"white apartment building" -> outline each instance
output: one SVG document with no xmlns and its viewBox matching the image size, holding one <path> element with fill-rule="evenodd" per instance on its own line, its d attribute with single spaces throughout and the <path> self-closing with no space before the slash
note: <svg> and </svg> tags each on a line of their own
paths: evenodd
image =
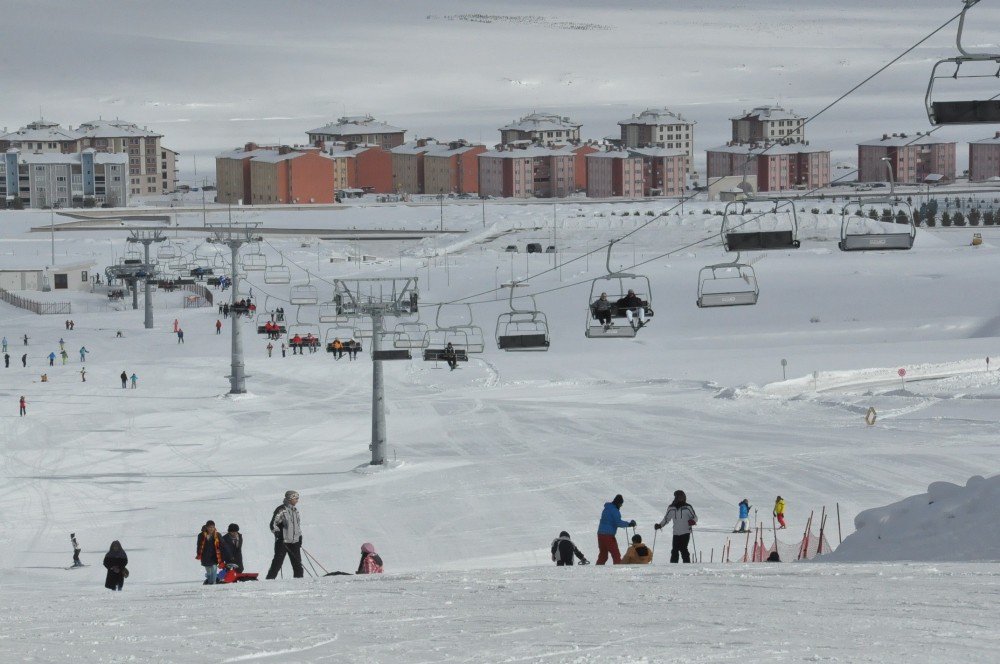
<svg viewBox="0 0 1000 664">
<path fill-rule="evenodd" d="M 55 152 L 39 153 L 24 153 L 14 147 L 5 152 L 0 163 L 0 196 L 8 205 L 18 198 L 24 206 L 34 208 L 79 207 L 91 204 L 98 206 L 124 207 L 130 202 L 127 168 L 127 155 L 102 153 L 90 148 L 74 154 L 64 154 Z"/>
<path fill-rule="evenodd" d="M 633 114 L 631 118 L 617 122 L 621 129 L 620 143 L 623 148 L 638 148 L 655 147 L 684 150 L 687 156 L 685 166 L 687 172 L 691 172 L 694 141 L 694 121 L 688 120 L 666 108 L 658 109 L 649 108 L 638 114 Z"/>
<path fill-rule="evenodd" d="M 732 128 L 732 143 L 740 144 L 800 143 L 805 141 L 805 118 L 778 106 L 761 106 L 748 111 L 737 117 L 731 118 Z"/>
<path fill-rule="evenodd" d="M 520 143 L 534 143 L 545 145 L 552 143 L 574 143 L 580 141 L 580 132 L 581 124 L 573 122 L 569 117 L 536 112 L 525 116 L 499 129 L 501 136 L 500 145 L 510 145 Z"/>
</svg>

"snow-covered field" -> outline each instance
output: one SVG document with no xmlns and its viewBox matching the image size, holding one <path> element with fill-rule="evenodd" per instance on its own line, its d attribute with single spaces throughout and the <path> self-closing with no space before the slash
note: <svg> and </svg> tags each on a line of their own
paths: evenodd
<svg viewBox="0 0 1000 664">
<path fill-rule="evenodd" d="M 794 545 L 811 511 L 840 509 L 842 535 L 848 537 L 860 512 L 927 491 L 928 484 L 997 475 L 999 374 L 984 359 L 1000 355 L 995 279 L 1000 230 L 982 228 L 984 245 L 970 247 L 971 230 L 921 231 L 911 252 L 842 253 L 836 249 L 839 218 L 800 214 L 802 249 L 741 255 L 756 268 L 761 292 L 758 306 L 705 310 L 695 307 L 698 270 L 727 258 L 717 242 L 720 216 L 666 216 L 615 246 L 611 267 L 636 265 L 652 282 L 655 318 L 634 340 L 589 340 L 582 335 L 591 282 L 605 267 L 601 245 L 636 228 L 667 207 L 663 202 L 620 205 L 487 205 L 485 229 L 480 206 L 445 206 L 445 227 L 468 233 L 411 243 L 341 243 L 273 235 L 264 246 L 272 262 L 282 250 L 296 285 L 310 279 L 328 300 L 335 276 L 419 276 L 423 321 L 433 325 L 436 303 L 472 295 L 474 320 L 485 330 L 487 350 L 454 372 L 417 360 L 385 366 L 390 468 L 369 469 L 371 365 L 365 352 L 354 364 L 322 354 L 267 358 L 264 341 L 246 324 L 247 396 L 228 397 L 229 319 L 220 337 L 214 334 L 215 310 L 181 309 L 180 295 L 155 294 L 156 329 L 143 330 L 141 311 L 104 311 L 102 294 L 73 295 L 75 331 L 65 331 L 62 316 L 41 317 L 0 304 L 0 332 L 11 342 L 11 368 L 0 370 L 0 461 L 1 652 L 7 661 L 444 661 L 994 661 L 998 642 L 994 621 L 1000 571 L 994 540 L 965 535 L 957 557 L 895 554 L 891 562 L 760 564 L 719 563 L 742 497 L 748 497 L 763 524 L 777 493 L 788 501 L 789 529 L 778 536 Z M 328 570 L 354 571 L 361 542 L 373 541 L 387 563 L 384 577 L 290 579 L 205 589 L 194 553 L 195 534 L 206 519 L 241 525 L 248 569 L 265 573 L 270 557 L 269 517 L 286 489 L 300 491 L 305 546 Z M 648 540 L 676 488 L 683 488 L 701 516 L 695 536 L 700 565 L 668 567 L 666 546 L 650 568 L 554 568 L 548 543 L 565 528 L 592 561 L 596 556 L 595 526 L 604 501 L 623 493 L 623 513 Z M 492 341 L 496 317 L 507 305 L 492 292 L 496 284 L 533 275 L 528 288 L 551 324 L 551 351 L 534 354 L 502 353 Z M 254 212 L 237 215 L 273 227 L 334 226 L 436 228 L 438 208 L 400 205 L 306 212 Z M 0 215 L 0 264 L 49 259 L 49 237 L 25 231 L 49 222 L 48 214 L 23 212 Z M 57 263 L 92 258 L 104 264 L 124 251 L 123 232 L 56 233 Z M 131 574 L 121 595 L 104 590 L 100 560 L 113 538 L 129 553 Z M 249 272 L 259 305 L 288 297 L 288 286 L 268 285 Z M 77 532 L 89 567 L 70 571 L 69 532 Z M 49 369 L 44 358 L 64 336 L 71 362 Z M 532 240 L 561 248 L 557 257 L 522 253 Z M 327 259 L 360 252 L 379 258 L 361 266 Z M 79 381 L 78 346 L 89 348 L 87 383 Z M 139 375 L 138 390 L 121 390 L 120 371 Z M 186 331 L 184 346 L 171 333 L 175 317 Z M 834 545 L 840 540 L 835 516 L 825 534 Z M 459 307 L 444 307 L 441 322 L 463 315 Z M 193 236 L 176 241 L 193 252 L 201 241 Z M 17 417 L 18 396 L 27 398 L 28 416 Z M 869 406 L 879 413 L 874 427 L 863 422 Z M 742 557 L 744 540 L 734 541 L 732 559 Z"/>
</svg>

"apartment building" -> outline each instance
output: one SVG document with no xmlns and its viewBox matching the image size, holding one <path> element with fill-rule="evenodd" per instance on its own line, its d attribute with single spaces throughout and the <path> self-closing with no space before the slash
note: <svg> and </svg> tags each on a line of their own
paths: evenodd
<svg viewBox="0 0 1000 664">
<path fill-rule="evenodd" d="M 657 147 L 683 150 L 686 154 L 685 170 L 690 173 L 694 142 L 694 121 L 688 120 L 666 108 L 656 109 L 645 110 L 638 114 L 633 114 L 631 118 L 618 122 L 621 134 L 619 144 L 625 148 Z"/>
<path fill-rule="evenodd" d="M 387 150 L 404 144 L 405 129 L 401 129 L 377 120 L 370 115 L 361 116 L 347 116 L 339 118 L 334 122 L 306 132 L 311 145 L 323 148 L 326 144 L 339 142 L 371 145 L 377 145 Z"/>
<path fill-rule="evenodd" d="M 811 189 L 829 186 L 831 179 L 830 150 L 812 147 L 807 143 L 796 142 L 789 144 L 758 145 L 754 144 L 729 144 L 707 150 L 707 175 L 709 180 L 724 177 L 746 175 L 748 181 L 755 182 L 757 191 L 776 191 L 792 189 Z"/>
<path fill-rule="evenodd" d="M 761 106 L 748 111 L 744 111 L 741 115 L 730 119 L 732 124 L 732 143 L 739 144 L 759 144 L 805 142 L 805 118 L 779 106 Z"/>
<path fill-rule="evenodd" d="M 566 197 L 576 189 L 575 166 L 576 155 L 570 152 L 539 146 L 528 146 L 489 151 L 479 154 L 479 194 L 485 196 L 523 198 L 537 197 L 542 198 Z"/>
<path fill-rule="evenodd" d="M 334 162 L 334 190 L 357 189 L 370 193 L 393 193 L 392 154 L 379 145 L 369 144 L 360 145 L 349 142 L 338 142 L 324 145 L 324 154 Z"/>
<path fill-rule="evenodd" d="M 581 124 L 573 122 L 569 117 L 543 113 L 532 113 L 499 129 L 501 136 L 500 146 L 506 146 L 520 143 L 529 144 L 535 143 L 543 145 L 550 143 L 566 143 L 579 142 Z"/>
<path fill-rule="evenodd" d="M 151 195 L 171 192 L 176 189 L 177 153 L 162 146 L 162 135 L 124 120 L 106 120 L 100 119 L 83 123 L 76 128 L 63 129 L 58 123 L 44 120 L 35 121 L 16 131 L 0 135 L 0 152 L 14 147 L 24 152 L 73 154 L 89 148 L 103 153 L 126 154 L 128 158 L 128 182 L 130 195 Z"/>
<path fill-rule="evenodd" d="M 250 204 L 321 204 L 334 202 L 334 162 L 321 153 L 319 148 L 294 149 L 283 147 L 281 149 L 252 157 L 249 161 L 251 186 Z"/>
<path fill-rule="evenodd" d="M 630 198 L 638 198 L 643 196 L 643 161 L 641 157 L 626 150 L 609 150 L 601 152 L 595 152 L 586 156 L 586 175 L 587 183 L 586 192 L 588 197 L 599 198 L 621 197 Z"/>
<path fill-rule="evenodd" d="M 485 145 L 471 144 L 463 139 L 444 144 L 440 144 L 424 155 L 424 192 L 432 193 L 479 194 L 479 163 L 478 156 L 486 151 Z"/>
<path fill-rule="evenodd" d="M 656 147 L 631 148 L 629 152 L 640 157 L 643 163 L 643 195 L 649 197 L 660 196 L 673 197 L 682 196 L 685 190 L 688 169 L 690 164 L 690 156 L 684 149 Z"/>
<path fill-rule="evenodd" d="M 995 178 L 1000 178 L 1000 130 L 992 137 L 969 143 L 969 180 L 976 182 L 986 181 Z"/>
<path fill-rule="evenodd" d="M 425 163 L 425 155 L 437 146 L 432 138 L 422 138 L 404 143 L 389 150 L 391 155 L 393 190 L 397 193 L 420 194 L 425 193 L 424 183 Z"/>
<path fill-rule="evenodd" d="M 10 148 L 4 153 L 0 166 L 0 196 L 8 205 L 17 198 L 24 206 L 34 208 L 100 206 L 123 207 L 128 205 L 130 194 L 128 183 L 126 155 L 101 153 L 90 147 L 72 155 L 56 152 L 23 152 L 17 148 Z"/>
<path fill-rule="evenodd" d="M 910 135 L 903 133 L 883 134 L 882 138 L 858 144 L 858 182 L 884 182 L 888 180 L 884 158 L 891 165 L 895 182 L 909 184 L 923 183 L 931 175 L 942 176 L 941 180 L 948 182 L 954 181 L 956 174 L 956 142 L 939 139 L 935 136 L 918 132 Z"/>
</svg>

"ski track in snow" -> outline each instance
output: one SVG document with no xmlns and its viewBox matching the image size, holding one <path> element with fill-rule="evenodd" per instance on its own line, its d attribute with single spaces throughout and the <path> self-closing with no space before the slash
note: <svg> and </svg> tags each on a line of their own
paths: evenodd
<svg viewBox="0 0 1000 664">
<path fill-rule="evenodd" d="M 739 498 L 748 497 L 762 526 L 778 492 L 790 502 L 785 545 L 800 537 L 809 513 L 840 504 L 844 536 L 859 512 L 923 492 L 931 482 L 994 474 L 1000 465 L 1000 373 L 984 371 L 984 356 L 998 356 L 996 338 L 983 335 L 998 301 L 993 282 L 1000 231 L 981 229 L 988 242 L 973 251 L 954 232 L 920 233 L 914 251 L 845 256 L 828 239 L 757 262 L 762 301 L 736 310 L 698 310 L 692 302 L 699 267 L 722 260 L 721 249 L 705 246 L 644 267 L 653 282 L 657 319 L 633 341 L 586 340 L 582 333 L 589 283 L 537 297 L 552 326 L 548 353 L 502 353 L 491 343 L 492 323 L 508 304 L 501 298 L 475 306 L 476 322 L 487 331 L 487 351 L 453 372 L 416 360 L 385 365 L 389 467 L 369 468 L 371 362 L 335 361 L 326 354 L 269 358 L 248 324 L 244 341 L 250 395 L 228 399 L 229 336 L 214 334 L 215 311 L 182 309 L 179 295 L 156 293 L 156 328 L 144 331 L 140 311 L 76 313 L 77 329 L 0 304 L 0 330 L 12 343 L 13 367 L 0 370 L 0 514 L 0 566 L 5 580 L 0 599 L 0 653 L 8 661 L 244 661 L 498 662 L 993 661 L 999 637 L 990 620 L 1000 577 L 995 563 L 746 565 L 707 563 L 668 567 L 669 537 L 652 532 L 675 488 L 684 488 L 701 516 L 695 539 L 704 561 L 717 560 L 728 539 L 738 559 L 743 538 L 731 534 Z M 357 250 L 386 259 L 363 267 L 322 261 L 318 252 L 347 250 L 338 243 L 273 240 L 288 260 L 332 276 L 419 274 L 422 302 L 446 301 L 551 267 L 551 256 L 505 255 L 506 244 L 545 241 L 550 231 L 535 228 L 533 206 L 490 204 L 490 214 L 507 218 L 482 232 L 479 206 L 448 206 L 449 224 L 470 229 L 470 239 L 438 238 L 416 247 L 360 243 Z M 330 570 L 354 571 L 361 542 L 374 542 L 388 565 L 383 578 L 289 579 L 204 589 L 192 549 L 198 528 L 208 518 L 242 526 L 248 570 L 265 572 L 271 555 L 270 513 L 288 488 L 300 491 L 305 547 Z M 596 559 L 595 525 L 604 501 L 623 493 L 623 516 L 662 551 L 649 568 L 553 568 L 547 546 L 565 528 L 590 560 Z M 616 206 L 560 204 L 560 248 L 579 255 L 646 220 L 608 216 Z M 702 235 L 718 216 L 663 219 L 613 255 L 612 266 L 649 258 Z M 122 539 L 133 572 L 120 595 L 104 591 L 100 559 L 112 539 Z M 47 214 L 0 214 L 10 237 L 0 237 L 0 268 L 10 259 L 3 245 L 50 242 L 23 230 L 49 221 Z M 68 260 L 110 260 L 111 243 L 61 233 L 56 247 Z M 90 350 L 86 385 L 75 363 L 49 369 L 42 359 L 61 336 Z M 532 292 L 603 273 L 603 256 L 530 281 Z M 398 206 L 349 207 L 352 224 L 390 227 Z M 275 226 L 328 224 L 329 213 L 253 212 Z M 69 532 L 77 532 L 90 567 L 67 574 Z M 840 220 L 805 214 L 802 223 L 834 237 Z M 439 209 L 411 206 L 408 224 L 436 224 Z M 124 369 L 139 374 L 139 389 L 121 390 L 117 375 Z M 287 296 L 287 287 L 264 284 L 251 272 L 255 292 Z M 174 317 L 182 320 L 187 343 L 179 346 L 169 329 Z M 29 369 L 20 368 L 20 337 L 30 335 Z M 98 296 L 40 292 L 85 304 Z M 28 417 L 15 416 L 18 395 L 28 396 Z M 627 210 L 661 210 L 663 203 L 628 203 Z M 875 427 L 863 423 L 869 405 L 879 412 Z M 909 369 L 905 389 L 894 375 L 900 365 Z M 449 252 L 448 267 L 423 255 Z M 835 544 L 837 525 L 831 519 L 825 536 Z M 333 289 L 316 279 L 326 299 Z"/>
</svg>

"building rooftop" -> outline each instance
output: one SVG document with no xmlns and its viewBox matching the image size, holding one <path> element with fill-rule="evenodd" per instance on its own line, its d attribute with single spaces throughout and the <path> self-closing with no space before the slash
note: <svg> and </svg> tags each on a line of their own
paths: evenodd
<svg viewBox="0 0 1000 664">
<path fill-rule="evenodd" d="M 544 131 L 578 129 L 583 125 L 574 122 L 569 117 L 552 114 L 538 113 L 533 113 L 523 117 L 518 120 L 500 128 L 501 131 L 509 130 L 526 131 Z"/>
<path fill-rule="evenodd" d="M 134 123 L 118 119 L 112 120 L 97 119 L 83 123 L 77 129 L 81 135 L 90 138 L 114 138 L 131 137 L 162 138 L 162 134 L 140 127 Z"/>
<path fill-rule="evenodd" d="M 74 130 L 62 128 L 58 123 L 42 120 L 30 123 L 16 131 L 0 135 L 0 140 L 17 142 L 24 141 L 49 142 L 58 142 L 77 141 L 83 134 Z"/>
<path fill-rule="evenodd" d="M 437 147 L 437 145 L 432 138 L 425 138 L 406 142 L 389 150 L 392 154 L 408 154 L 415 155 L 428 153 Z"/>
<path fill-rule="evenodd" d="M 551 156 L 572 156 L 572 154 L 558 148 L 550 148 L 535 145 L 530 147 L 508 150 L 494 150 L 483 152 L 478 156 L 485 157 L 491 157 L 511 159 L 540 157 Z"/>
<path fill-rule="evenodd" d="M 762 106 L 756 107 L 749 111 L 744 111 L 742 115 L 730 119 L 733 120 L 743 120 L 752 119 L 762 121 L 789 120 L 804 119 L 804 117 L 796 114 L 792 110 L 787 110 L 779 106 Z"/>
<path fill-rule="evenodd" d="M 646 147 L 642 148 L 629 148 L 630 152 L 639 154 L 643 156 L 652 157 L 669 157 L 688 156 L 687 151 L 680 149 L 676 149 L 656 147 Z"/>
<path fill-rule="evenodd" d="M 1000 131 L 997 131 L 993 137 L 986 138 L 970 142 L 972 144 L 1000 144 Z"/>
<path fill-rule="evenodd" d="M 271 163 L 277 163 L 294 159 L 303 156 L 306 152 L 298 151 L 287 152 L 283 154 L 276 151 L 265 151 L 255 151 L 261 153 L 253 156 L 252 161 Z"/>
<path fill-rule="evenodd" d="M 340 117 L 337 121 L 306 132 L 310 134 L 346 135 L 344 136 L 356 135 L 390 133 L 404 133 L 405 130 L 376 120 L 370 115 L 350 116 Z"/>
<path fill-rule="evenodd" d="M 625 150 L 609 150 L 607 151 L 602 151 L 591 153 L 585 156 L 588 159 L 594 158 L 615 159 L 621 159 L 630 158 L 636 156 Z"/>
<path fill-rule="evenodd" d="M 654 109 L 650 108 L 643 111 L 637 115 L 635 114 L 629 119 L 617 122 L 620 125 L 652 125 L 654 126 L 672 124 L 685 124 L 692 125 L 696 122 L 685 119 L 679 114 L 673 112 L 666 108 L 660 109 Z"/>
<path fill-rule="evenodd" d="M 441 143 L 435 145 L 433 149 L 426 154 L 426 157 L 449 157 L 455 155 L 462 154 L 470 150 L 485 147 L 481 144 L 477 143 L 469 143 L 463 140 Z"/>
<path fill-rule="evenodd" d="M 878 146 L 901 147 L 913 145 L 925 145 L 955 143 L 955 141 L 936 137 L 918 132 L 914 134 L 901 133 L 885 134 L 880 138 L 858 143 L 859 146 Z"/>
<path fill-rule="evenodd" d="M 260 148 L 252 150 L 238 149 L 226 152 L 216 155 L 216 158 L 227 159 L 246 159 L 273 153 L 274 153 L 278 150 L 275 149 Z"/>
<path fill-rule="evenodd" d="M 18 157 L 19 161 L 26 164 L 77 164 L 81 163 L 81 153 L 72 153 L 68 154 L 58 153 L 29 153 L 21 152 Z M 100 164 L 128 164 L 128 155 L 124 153 L 111 153 L 97 152 L 89 148 L 83 152 L 93 152 L 95 156 L 95 163 Z"/>
<path fill-rule="evenodd" d="M 748 145 L 749 144 L 725 145 L 707 149 L 707 152 L 726 152 L 735 154 L 764 153 L 768 155 L 795 154 L 826 152 L 831 150 L 812 146 L 807 143 L 792 143 L 790 144 L 772 144 L 768 146 L 758 144 Z"/>
</svg>

